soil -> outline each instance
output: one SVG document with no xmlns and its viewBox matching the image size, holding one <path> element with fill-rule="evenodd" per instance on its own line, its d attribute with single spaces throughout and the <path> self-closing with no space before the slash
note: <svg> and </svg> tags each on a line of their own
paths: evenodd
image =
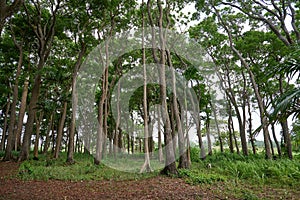
<svg viewBox="0 0 300 200">
<path fill-rule="evenodd" d="M 60 199 L 64 200 L 79 199 L 81 200 L 86 199 L 221 199 L 210 191 L 204 191 L 198 186 L 193 186 L 186 183 L 183 179 L 160 176 L 143 180 L 133 181 L 62 181 L 58 180 L 38 181 L 37 180 L 31 181 L 24 181 L 16 178 L 18 171 L 19 164 L 14 162 L 0 162 L 0 199 L 6 200 L 15 199 L 31 200 L 38 199 Z"/>
<path fill-rule="evenodd" d="M 234 199 L 232 194 L 234 187 L 229 190 L 226 186 L 220 183 L 209 185 L 188 185 L 183 179 L 160 176 L 143 180 L 131 181 L 107 181 L 67 181 L 55 180 L 41 181 L 37 180 L 29 181 L 24 181 L 17 178 L 19 163 L 13 162 L 0 162 L 0 200 L 12 200 L 16 199 L 25 200 L 44 200 L 54 199 L 61 200 L 67 200 L 76 199 L 80 200 L 91 199 L 175 199 L 205 199 L 209 200 L 220 199 Z M 262 188 L 253 188 L 249 185 L 240 186 L 253 191 L 258 190 L 259 195 L 255 198 L 248 197 L 247 195 L 241 199 L 300 199 L 300 191 L 288 189 L 288 190 L 282 188 L 276 189 L 266 186 Z"/>
</svg>

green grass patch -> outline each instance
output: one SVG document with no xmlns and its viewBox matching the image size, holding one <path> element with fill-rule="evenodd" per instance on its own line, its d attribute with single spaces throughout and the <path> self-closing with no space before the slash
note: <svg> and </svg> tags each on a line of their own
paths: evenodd
<svg viewBox="0 0 300 200">
<path fill-rule="evenodd" d="M 236 182 L 241 181 L 247 181 L 248 183 L 265 185 L 268 184 L 281 186 L 284 183 L 289 186 L 299 186 L 300 180 L 300 158 L 297 154 L 292 161 L 287 158 L 279 158 L 276 160 L 266 160 L 263 154 L 245 156 L 236 154 L 226 153 L 222 153 L 218 152 L 208 157 L 203 161 L 197 158 L 193 158 L 198 152 L 199 154 L 199 149 L 194 150 L 192 149 L 191 153 L 191 157 L 194 161 L 191 169 L 187 177 L 193 177 L 190 179 L 193 179 L 201 174 L 202 177 L 217 177 L 215 181 L 219 181 L 218 177 L 223 177 L 219 179 L 221 180 L 232 181 Z M 213 167 L 207 168 L 208 163 Z M 192 181 L 193 184 L 196 181 Z M 210 178 L 213 180 L 215 178 Z"/>
<path fill-rule="evenodd" d="M 47 180 L 51 179 L 60 180 L 71 180 L 75 181 L 84 180 L 137 180 L 157 176 L 158 174 L 158 170 L 151 173 L 142 173 L 144 174 L 126 172 L 114 169 L 102 164 L 100 165 L 94 165 L 92 156 L 85 154 L 75 154 L 74 159 L 77 161 L 72 165 L 68 165 L 65 161 L 67 156 L 62 153 L 59 159 L 53 159 L 47 156 L 41 156 L 38 161 L 32 160 L 24 161 L 21 165 L 19 169 L 19 178 L 26 180 Z M 124 167 L 127 162 L 126 161 L 118 163 L 124 163 Z"/>
</svg>

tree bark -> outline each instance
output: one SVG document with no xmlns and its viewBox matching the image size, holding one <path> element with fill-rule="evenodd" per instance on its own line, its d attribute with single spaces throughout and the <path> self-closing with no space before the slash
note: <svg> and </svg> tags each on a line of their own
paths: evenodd
<svg viewBox="0 0 300 200">
<path fill-rule="evenodd" d="M 274 123 L 271 123 L 271 125 L 272 135 L 277 148 L 277 151 L 280 158 L 282 156 L 281 149 L 279 141 L 278 141 L 276 136 Z"/>
<path fill-rule="evenodd" d="M 162 144 L 161 129 L 161 110 L 159 106 L 158 107 L 157 113 L 158 117 L 157 119 L 158 127 L 158 158 L 159 162 L 163 162 L 163 155 Z"/>
<path fill-rule="evenodd" d="M 281 123 L 284 138 L 286 151 L 289 159 L 293 159 L 292 150 L 292 146 L 291 141 L 290 134 L 288 130 L 288 123 L 286 119 L 285 119 L 281 121 L 280 120 L 280 125 Z"/>
<path fill-rule="evenodd" d="M 36 134 L 34 148 L 34 160 L 38 160 L 38 150 L 39 146 L 40 132 L 40 127 L 42 122 L 43 116 L 43 111 L 41 111 L 39 117 L 36 116 L 38 115 L 35 116 L 36 126 Z"/>
<path fill-rule="evenodd" d="M 205 126 L 206 128 L 206 134 L 208 146 L 208 155 L 212 155 L 212 145 L 211 141 L 210 128 L 210 121 L 209 116 L 207 113 Z"/>
<path fill-rule="evenodd" d="M 8 117 L 10 109 L 11 102 L 10 101 L 10 94 L 9 94 L 7 99 L 8 99 L 6 106 L 5 117 L 4 121 L 4 125 L 2 135 L 1 144 L 1 148 L 0 150 L 3 150 L 1 151 L 5 150 L 5 144 L 6 138 L 7 126 L 8 118 L 10 117 Z"/>
<path fill-rule="evenodd" d="M 24 6 L 28 23 L 32 28 L 39 42 L 38 54 L 39 58 L 37 69 L 40 70 L 43 68 L 49 56 L 53 41 L 55 33 L 56 16 L 57 12 L 60 7 L 60 2 L 59 0 L 55 6 L 53 1 L 51 1 L 53 8 L 51 11 L 50 22 L 51 23 L 47 22 L 43 27 L 42 20 L 42 14 L 41 7 L 38 5 L 34 6 L 38 14 L 39 15 L 35 16 L 38 23 L 36 25 L 31 23 L 31 17 L 29 12 L 26 6 Z M 25 128 L 25 134 L 24 132 L 22 147 L 18 161 L 23 161 L 28 159 L 29 155 L 32 132 L 33 132 L 34 119 L 36 111 L 36 107 L 38 102 L 40 89 L 41 85 L 41 75 L 38 71 L 35 76 L 32 92 L 31 93 L 31 97 L 29 105 L 29 109 L 27 122 Z"/>
<path fill-rule="evenodd" d="M 17 128 L 16 131 L 16 135 L 15 150 L 19 150 L 21 147 L 21 135 L 23 127 L 23 123 L 25 114 L 26 106 L 28 92 L 28 88 L 29 82 L 27 78 L 24 83 L 22 95 L 21 99 L 21 103 L 18 118 Z"/>
<path fill-rule="evenodd" d="M 253 154 L 256 154 L 256 151 L 255 138 L 252 132 L 252 116 L 251 109 L 250 96 L 251 95 L 247 94 L 247 101 L 248 113 L 249 117 L 248 122 L 249 134 L 249 138 L 251 143 Z"/>
<path fill-rule="evenodd" d="M 63 105 L 61 118 L 60 118 L 58 131 L 57 133 L 56 144 L 54 152 L 54 156 L 52 156 L 56 159 L 58 158 L 61 147 L 61 145 L 63 134 L 64 125 L 66 117 L 67 109 L 67 102 L 65 101 Z"/>
<path fill-rule="evenodd" d="M 43 154 L 47 154 L 49 148 L 50 142 L 50 138 L 51 140 L 50 135 L 50 133 L 52 129 L 53 125 L 54 112 L 52 112 L 50 116 L 50 119 L 48 125 L 46 134 L 46 138 L 44 146 Z M 53 135 L 53 132 L 52 133 Z"/>
<path fill-rule="evenodd" d="M 218 121 L 215 107 L 213 106 L 211 102 L 210 101 L 210 106 L 211 106 L 214 117 L 214 118 L 216 125 L 217 130 L 218 138 L 220 145 L 220 149 L 222 153 L 224 152 L 223 143 L 221 135 Z"/>
<path fill-rule="evenodd" d="M 186 149 L 187 142 L 185 138 L 184 133 L 182 126 L 182 122 L 180 117 L 179 106 L 177 102 L 176 80 L 175 71 L 175 70 L 172 64 L 171 55 L 169 50 L 168 49 L 166 50 L 168 62 L 170 66 L 169 67 L 171 68 L 172 82 L 172 91 L 173 93 L 172 104 L 175 117 L 175 119 L 177 127 L 178 138 L 179 156 L 179 161 L 178 168 L 186 168 L 184 169 L 190 168 L 190 167 L 187 154 L 187 147 Z M 175 130 L 176 129 L 172 130 L 175 131 Z"/>
<path fill-rule="evenodd" d="M 159 33 L 160 53 L 160 58 L 159 60 L 156 54 L 156 48 L 154 35 L 154 25 L 151 13 L 151 0 L 148 0 L 147 5 L 148 15 L 149 19 L 152 29 L 152 54 L 155 61 L 158 64 L 160 77 L 160 90 L 162 109 L 162 113 L 163 119 L 165 123 L 165 151 L 166 155 L 165 164 L 165 168 L 160 173 L 167 174 L 179 174 L 176 168 L 175 155 L 173 147 L 172 134 L 170 118 L 168 113 L 167 96 L 166 91 L 165 68 L 165 39 L 163 31 L 163 13 L 162 2 L 159 0 L 157 1 L 157 5 L 159 10 L 159 19 L 158 17 Z"/>
<path fill-rule="evenodd" d="M 21 73 L 21 68 L 23 64 L 23 50 L 22 45 L 17 42 L 15 36 L 13 32 L 12 34 L 13 40 L 15 45 L 19 52 L 19 57 L 16 75 L 15 79 L 15 83 L 13 87 L 13 99 L 11 107 L 10 115 L 9 130 L 8 135 L 6 148 L 5 153 L 3 160 L 8 161 L 13 159 L 12 152 L 12 151 L 14 148 L 15 143 L 16 139 L 16 130 L 15 132 L 16 126 L 15 128 L 16 122 L 16 109 L 18 98 L 19 77 Z"/>
<path fill-rule="evenodd" d="M 74 141 L 76 126 L 76 113 L 77 109 L 78 99 L 76 88 L 76 82 L 77 74 L 82 63 L 83 57 L 86 51 L 86 45 L 83 43 L 82 43 L 80 52 L 79 53 L 74 69 L 72 77 L 72 112 L 70 129 L 69 134 L 69 140 L 67 154 L 67 158 L 66 162 L 70 164 L 72 164 L 75 162 L 74 159 Z"/>
<path fill-rule="evenodd" d="M 145 47 L 144 42 L 145 38 L 144 27 L 145 20 L 144 19 L 144 12 L 142 12 L 142 54 L 143 74 L 143 103 L 144 123 L 144 150 L 145 148 L 144 157 L 144 163 L 140 170 L 140 174 L 141 173 L 145 171 L 147 172 L 151 171 L 150 159 L 149 150 L 149 135 L 148 112 L 147 87 L 147 77 L 146 60 Z M 144 6 L 144 0 L 142 0 L 142 9 Z"/>
</svg>

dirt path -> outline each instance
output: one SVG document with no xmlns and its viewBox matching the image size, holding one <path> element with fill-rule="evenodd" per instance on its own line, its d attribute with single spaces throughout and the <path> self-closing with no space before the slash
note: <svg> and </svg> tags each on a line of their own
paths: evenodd
<svg viewBox="0 0 300 200">
<path fill-rule="evenodd" d="M 11 162 L 0 162 L 0 199 L 6 200 L 13 199 L 48 199 L 61 199 L 65 200 L 74 199 L 148 199 L 221 199 L 209 192 L 204 191 L 198 186 L 192 186 L 185 183 L 184 180 L 176 178 L 158 177 L 136 181 L 76 181 L 78 182 L 52 180 L 46 181 L 23 181 L 13 177 L 17 174 L 18 164 Z"/>
</svg>

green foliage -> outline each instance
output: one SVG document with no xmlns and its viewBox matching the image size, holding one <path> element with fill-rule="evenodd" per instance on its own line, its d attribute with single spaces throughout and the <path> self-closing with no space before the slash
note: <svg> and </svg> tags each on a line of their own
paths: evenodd
<svg viewBox="0 0 300 200">
<path fill-rule="evenodd" d="M 200 151 L 193 148 L 191 150 L 191 158 L 197 163 L 194 163 L 191 172 L 181 172 L 186 173 L 188 177 L 195 177 L 195 170 L 200 173 L 206 174 L 201 177 L 206 177 L 208 176 L 213 180 L 219 180 L 214 176 L 210 177 L 210 175 L 214 174 L 225 177 L 225 179 L 236 181 L 249 181 L 253 183 L 268 184 L 278 184 L 280 185 L 283 181 L 289 185 L 297 185 L 300 179 L 300 166 L 299 159 L 296 155 L 294 160 L 290 160 L 285 158 L 280 158 L 276 160 L 266 160 L 263 154 L 256 155 L 244 156 L 236 154 L 226 153 L 216 153 L 211 156 L 207 157 L 207 159 L 203 161 L 195 159 L 195 155 Z M 209 163 L 213 168 L 206 168 Z M 191 178 L 193 183 L 195 183 L 195 178 Z M 188 174 L 190 173 L 194 175 Z"/>
<path fill-rule="evenodd" d="M 19 154 L 19 152 L 17 151 L 12 151 L 12 154 L 14 158 L 17 158 Z M 5 155 L 5 151 L 0 151 L 0 162 L 1 160 L 4 156 Z"/>
<path fill-rule="evenodd" d="M 188 184 L 189 183 L 194 185 L 197 184 L 211 184 L 215 182 L 221 182 L 226 181 L 227 178 L 225 176 L 218 174 L 201 173 L 203 172 L 196 170 L 194 170 L 180 169 L 179 172 L 179 176 L 185 178 Z"/>
<path fill-rule="evenodd" d="M 53 159 L 46 156 L 41 156 L 38 161 L 32 160 L 28 160 L 22 163 L 19 169 L 19 178 L 26 180 L 48 180 L 52 179 L 59 180 L 72 180 L 76 181 L 83 180 L 136 180 L 155 176 L 159 173 L 157 172 L 143 174 L 133 173 L 128 173 L 116 170 L 108 167 L 104 165 L 97 166 L 93 164 L 93 157 L 87 154 L 75 154 L 73 158 L 77 161 L 74 165 L 70 165 L 66 164 L 65 160 L 66 154 L 62 153 L 60 159 Z"/>
<path fill-rule="evenodd" d="M 190 150 L 190 157 L 192 162 L 200 162 L 200 149 L 195 147 L 191 147 Z"/>
</svg>

